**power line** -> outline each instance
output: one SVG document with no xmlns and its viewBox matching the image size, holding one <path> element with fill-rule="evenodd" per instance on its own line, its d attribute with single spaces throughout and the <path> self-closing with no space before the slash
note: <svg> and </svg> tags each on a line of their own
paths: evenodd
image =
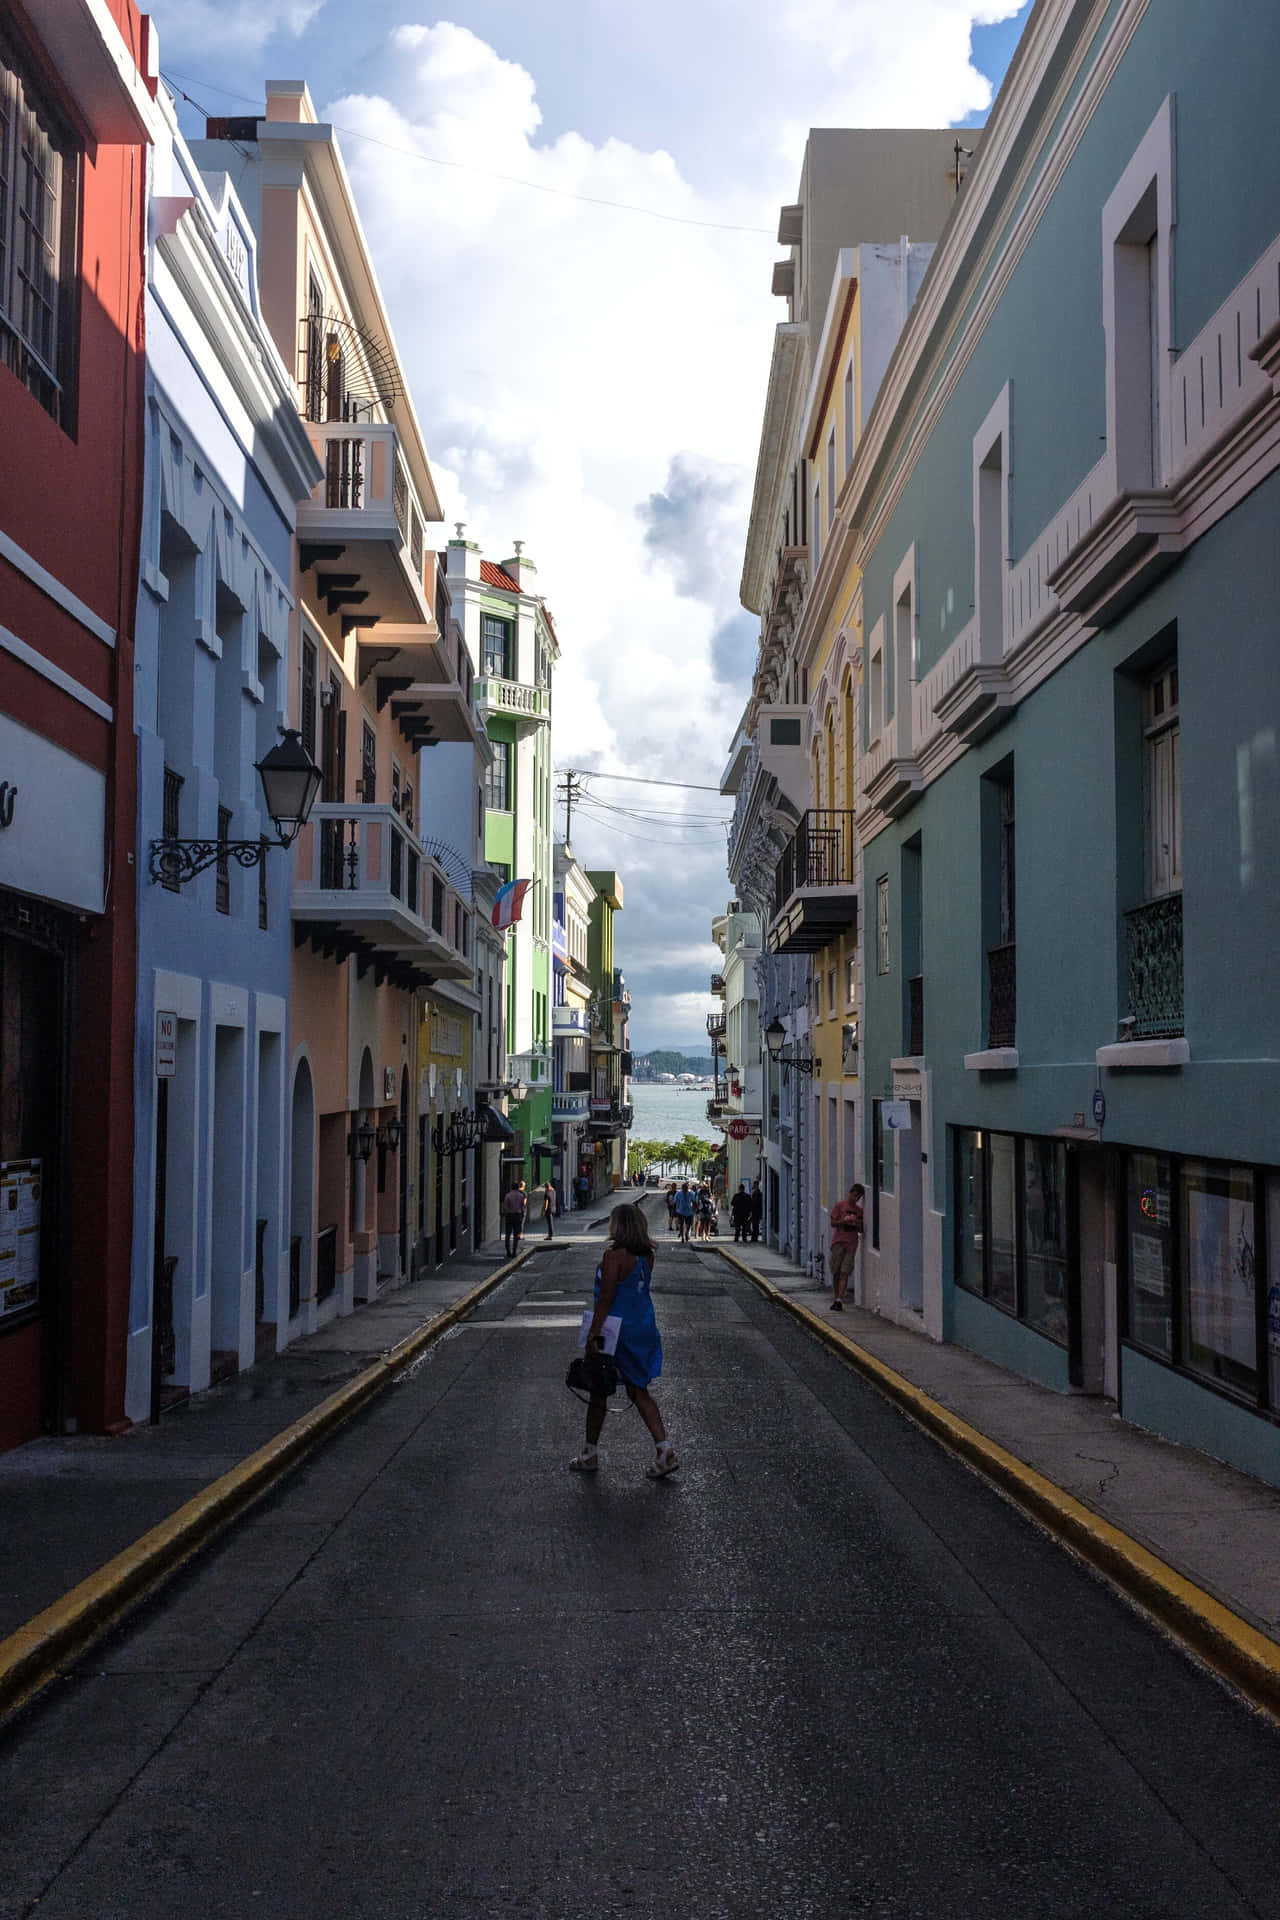
<svg viewBox="0 0 1280 1920">
<path fill-rule="evenodd" d="M 668 223 L 717 231 L 773 236 L 772 228 L 682 216 L 633 203 L 621 202 L 543 183 L 465 162 L 446 159 L 382 140 L 354 129 L 330 122 L 335 132 L 394 154 L 443 168 L 474 174 L 554 197 L 559 197 L 607 209 L 633 213 Z M 258 99 L 194 77 L 161 74 L 167 85 L 184 80 L 232 100 L 258 106 Z M 175 90 L 202 113 L 207 111 L 178 85 Z"/>
<path fill-rule="evenodd" d="M 720 793 L 721 789 L 717 785 L 620 774 L 589 768 L 559 768 L 557 772 L 624 782 Z"/>
</svg>

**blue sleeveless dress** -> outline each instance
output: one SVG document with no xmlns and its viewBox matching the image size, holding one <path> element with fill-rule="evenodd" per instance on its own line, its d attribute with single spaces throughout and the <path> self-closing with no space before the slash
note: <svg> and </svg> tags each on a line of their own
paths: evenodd
<svg viewBox="0 0 1280 1920">
<path fill-rule="evenodd" d="M 622 1321 L 615 1358 L 622 1380 L 635 1387 L 645 1388 L 661 1374 L 662 1346 L 650 1294 L 651 1272 L 648 1257 L 638 1255 L 631 1270 L 617 1286 L 610 1311 Z M 595 1299 L 599 1299 L 602 1270 L 598 1265 L 595 1278 Z"/>
</svg>

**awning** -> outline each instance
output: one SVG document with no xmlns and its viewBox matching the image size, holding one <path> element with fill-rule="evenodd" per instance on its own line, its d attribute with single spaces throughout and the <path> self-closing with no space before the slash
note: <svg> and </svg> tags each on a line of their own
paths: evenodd
<svg viewBox="0 0 1280 1920">
<path fill-rule="evenodd" d="M 486 1104 L 478 1109 L 483 1125 L 481 1140 L 485 1143 L 501 1142 L 505 1143 L 515 1138 L 516 1130 L 500 1109 L 490 1104 Z"/>
</svg>

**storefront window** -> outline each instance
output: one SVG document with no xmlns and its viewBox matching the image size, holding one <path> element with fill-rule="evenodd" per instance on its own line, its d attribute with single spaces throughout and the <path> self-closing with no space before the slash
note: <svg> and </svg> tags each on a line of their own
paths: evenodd
<svg viewBox="0 0 1280 1920">
<path fill-rule="evenodd" d="M 1013 1135 L 991 1134 L 987 1136 L 990 1167 L 990 1236 L 989 1299 L 1012 1312 L 1017 1312 L 1016 1212 L 1016 1142 Z"/>
<path fill-rule="evenodd" d="M 963 1130 L 957 1136 L 956 1187 L 955 1201 L 957 1222 L 956 1283 L 980 1295 L 983 1291 L 984 1235 L 983 1231 L 985 1168 L 984 1135 L 981 1131 Z"/>
<path fill-rule="evenodd" d="M 1071 1250 L 1069 1205 L 1069 1160 L 1065 1146 L 1058 1140 L 972 1130 L 955 1131 L 955 1281 L 1061 1345 L 1069 1345 Z"/>
<path fill-rule="evenodd" d="M 1249 1169 L 1189 1161 L 1182 1164 L 1183 1350 L 1186 1365 L 1235 1391 L 1256 1399 L 1258 1382 L 1254 1183 Z"/>
<path fill-rule="evenodd" d="M 1024 1256 L 1025 1314 L 1027 1321 L 1060 1343 L 1067 1344 L 1068 1333 L 1067 1274 L 1068 1269 L 1066 1152 L 1062 1142 L 1034 1138 L 1023 1141 L 1022 1219 Z"/>
<path fill-rule="evenodd" d="M 1173 1241 L 1172 1210 L 1172 1165 L 1165 1156 L 1137 1152 L 1129 1157 L 1127 1202 L 1128 1336 L 1132 1341 L 1166 1358 L 1172 1358 Z"/>
</svg>

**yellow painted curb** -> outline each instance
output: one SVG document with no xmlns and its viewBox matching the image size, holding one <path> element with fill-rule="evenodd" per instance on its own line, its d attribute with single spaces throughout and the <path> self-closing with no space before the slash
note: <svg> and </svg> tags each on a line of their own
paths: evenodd
<svg viewBox="0 0 1280 1920">
<path fill-rule="evenodd" d="M 1280 1720 L 1280 1646 L 1138 1542 L 944 1406 L 782 1290 L 725 1247 L 719 1249 L 723 1257 L 937 1439 L 972 1465 L 1056 1538 L 1067 1545 L 1262 1710 Z"/>
<path fill-rule="evenodd" d="M 210 1485 L 0 1643 L 0 1723 L 24 1705 L 96 1639 L 175 1574 L 180 1567 L 381 1390 L 531 1256 L 529 1248 L 499 1268 Z"/>
</svg>

